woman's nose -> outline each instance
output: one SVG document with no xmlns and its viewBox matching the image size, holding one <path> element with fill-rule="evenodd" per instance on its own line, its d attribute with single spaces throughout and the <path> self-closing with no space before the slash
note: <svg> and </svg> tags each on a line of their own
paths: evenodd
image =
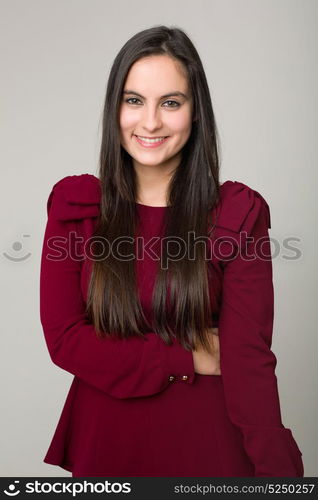
<svg viewBox="0 0 318 500">
<path fill-rule="evenodd" d="M 145 108 L 142 118 L 142 124 L 145 130 L 149 130 L 149 132 L 150 132 L 157 129 L 161 127 L 162 123 L 162 119 L 160 114 L 160 110 L 157 109 L 159 108 L 153 107 L 147 107 L 149 108 Z"/>
</svg>

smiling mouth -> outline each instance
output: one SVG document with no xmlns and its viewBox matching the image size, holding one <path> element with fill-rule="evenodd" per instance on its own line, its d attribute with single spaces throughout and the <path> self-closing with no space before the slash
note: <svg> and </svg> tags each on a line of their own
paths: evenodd
<svg viewBox="0 0 318 500">
<path fill-rule="evenodd" d="M 166 142 L 169 137 L 170 136 L 163 136 L 155 138 L 147 138 L 143 136 L 139 136 L 135 134 L 134 135 L 134 136 L 139 145 L 145 148 L 154 148 L 158 147 L 162 145 Z"/>
<path fill-rule="evenodd" d="M 137 137 L 141 139 L 147 139 L 145 140 L 150 139 L 148 140 L 155 139 L 164 139 L 170 136 L 153 136 L 155 137 L 142 136 L 135 134 L 134 133 L 135 137 Z"/>
</svg>

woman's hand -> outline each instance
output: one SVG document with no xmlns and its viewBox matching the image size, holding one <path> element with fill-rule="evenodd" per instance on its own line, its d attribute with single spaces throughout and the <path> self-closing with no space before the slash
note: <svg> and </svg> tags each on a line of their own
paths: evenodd
<svg viewBox="0 0 318 500">
<path fill-rule="evenodd" d="M 202 346 L 197 347 L 197 349 L 192 351 L 193 355 L 194 369 L 195 372 L 202 375 L 221 375 L 220 366 L 219 342 L 218 333 L 218 328 L 212 328 L 208 330 L 208 336 L 210 343 L 213 348 L 213 354 L 209 353 L 204 350 Z"/>
</svg>

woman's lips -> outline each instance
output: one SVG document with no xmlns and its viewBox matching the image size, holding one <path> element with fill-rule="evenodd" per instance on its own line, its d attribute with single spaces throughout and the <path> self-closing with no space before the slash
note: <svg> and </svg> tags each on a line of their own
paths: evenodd
<svg viewBox="0 0 318 500">
<path fill-rule="evenodd" d="M 169 136 L 164 138 L 163 140 L 154 142 L 152 143 L 142 141 L 137 135 L 134 135 L 134 136 L 139 144 L 144 147 L 147 148 L 155 148 L 160 146 L 164 143 L 166 142 L 169 137 Z"/>
</svg>

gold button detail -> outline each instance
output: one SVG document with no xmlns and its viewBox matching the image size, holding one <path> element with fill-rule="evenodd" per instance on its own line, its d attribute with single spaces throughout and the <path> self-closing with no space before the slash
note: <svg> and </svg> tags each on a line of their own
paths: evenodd
<svg viewBox="0 0 318 500">
<path fill-rule="evenodd" d="M 169 377 L 169 381 L 173 381 L 175 378 L 175 376 L 171 375 Z"/>
<path fill-rule="evenodd" d="M 182 380 L 187 380 L 188 378 L 188 376 L 187 375 L 183 375 L 182 378 Z"/>
</svg>

